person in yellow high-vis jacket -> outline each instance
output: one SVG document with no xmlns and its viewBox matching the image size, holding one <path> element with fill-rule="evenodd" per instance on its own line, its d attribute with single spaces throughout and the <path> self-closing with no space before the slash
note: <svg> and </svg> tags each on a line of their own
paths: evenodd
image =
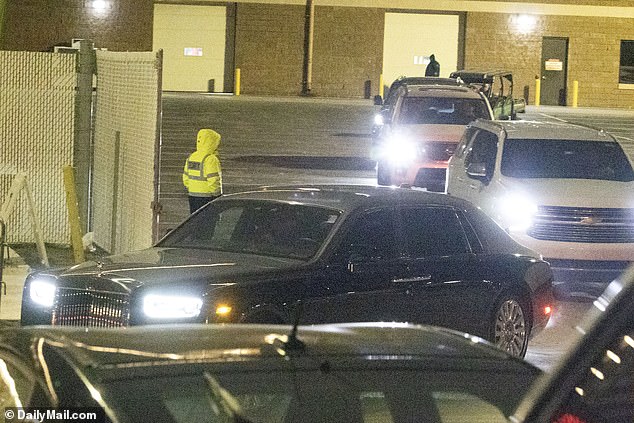
<svg viewBox="0 0 634 423">
<path fill-rule="evenodd" d="M 218 197 L 222 194 L 222 179 L 220 162 L 218 156 L 218 150 L 221 138 L 220 134 L 211 129 L 202 129 L 198 131 L 197 140 L 196 151 L 189 156 L 185 164 L 182 178 L 184 186 L 187 188 L 189 197 L 190 213 L 194 212 L 209 202 Z"/>
</svg>

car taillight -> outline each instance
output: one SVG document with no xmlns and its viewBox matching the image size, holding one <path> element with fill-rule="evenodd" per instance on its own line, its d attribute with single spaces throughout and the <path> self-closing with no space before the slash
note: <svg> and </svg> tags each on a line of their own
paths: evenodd
<svg viewBox="0 0 634 423">
<path fill-rule="evenodd" d="M 550 315 L 552 312 L 552 307 L 548 305 L 544 307 L 544 311 L 543 309 L 545 315 Z"/>
</svg>

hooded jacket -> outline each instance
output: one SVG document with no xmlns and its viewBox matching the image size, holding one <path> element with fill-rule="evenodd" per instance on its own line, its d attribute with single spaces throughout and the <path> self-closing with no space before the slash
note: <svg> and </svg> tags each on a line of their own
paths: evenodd
<svg viewBox="0 0 634 423">
<path fill-rule="evenodd" d="M 211 129 L 201 129 L 198 133 L 196 151 L 190 155 L 185 164 L 183 175 L 183 184 L 188 190 L 190 196 L 207 197 L 218 196 L 222 194 L 222 180 L 220 162 L 217 155 L 221 137 L 218 133 Z"/>
</svg>

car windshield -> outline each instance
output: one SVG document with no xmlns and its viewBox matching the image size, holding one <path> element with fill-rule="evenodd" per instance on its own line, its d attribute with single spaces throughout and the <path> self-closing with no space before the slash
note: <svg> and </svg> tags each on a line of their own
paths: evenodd
<svg viewBox="0 0 634 423">
<path fill-rule="evenodd" d="M 248 253 L 269 256 L 308 259 L 315 255 L 324 242 L 341 213 L 339 210 L 323 207 L 275 201 L 247 200 L 227 200 L 213 202 L 193 216 L 163 239 L 157 246 L 164 247 L 205 249 L 218 251 Z"/>
<path fill-rule="evenodd" d="M 472 121 L 479 118 L 486 119 L 491 119 L 485 102 L 479 99 L 457 98 L 431 97 L 404 97 L 402 108 L 399 119 L 399 123 L 406 124 L 441 124 L 466 125 Z"/>
<path fill-rule="evenodd" d="M 518 178 L 548 178 L 589 179 L 618 181 L 634 181 L 634 171 L 620 145 L 614 142 L 603 142 L 576 140 L 513 139 L 505 141 L 502 158 L 501 171 L 503 175 Z"/>
</svg>

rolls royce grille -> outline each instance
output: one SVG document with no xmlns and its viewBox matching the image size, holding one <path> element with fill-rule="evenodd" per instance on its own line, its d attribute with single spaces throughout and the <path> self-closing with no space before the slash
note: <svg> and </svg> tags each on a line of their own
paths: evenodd
<svg viewBox="0 0 634 423">
<path fill-rule="evenodd" d="M 82 289 L 64 288 L 59 288 L 53 313 L 52 325 L 98 327 L 116 327 L 129 326 L 129 295 L 124 293 L 117 293 Z"/>
<path fill-rule="evenodd" d="M 535 239 L 569 242 L 602 243 L 634 243 L 634 209 L 626 208 L 621 209 L 609 208 L 582 208 L 547 206 L 540 206 L 533 225 L 527 233 Z"/>
</svg>

